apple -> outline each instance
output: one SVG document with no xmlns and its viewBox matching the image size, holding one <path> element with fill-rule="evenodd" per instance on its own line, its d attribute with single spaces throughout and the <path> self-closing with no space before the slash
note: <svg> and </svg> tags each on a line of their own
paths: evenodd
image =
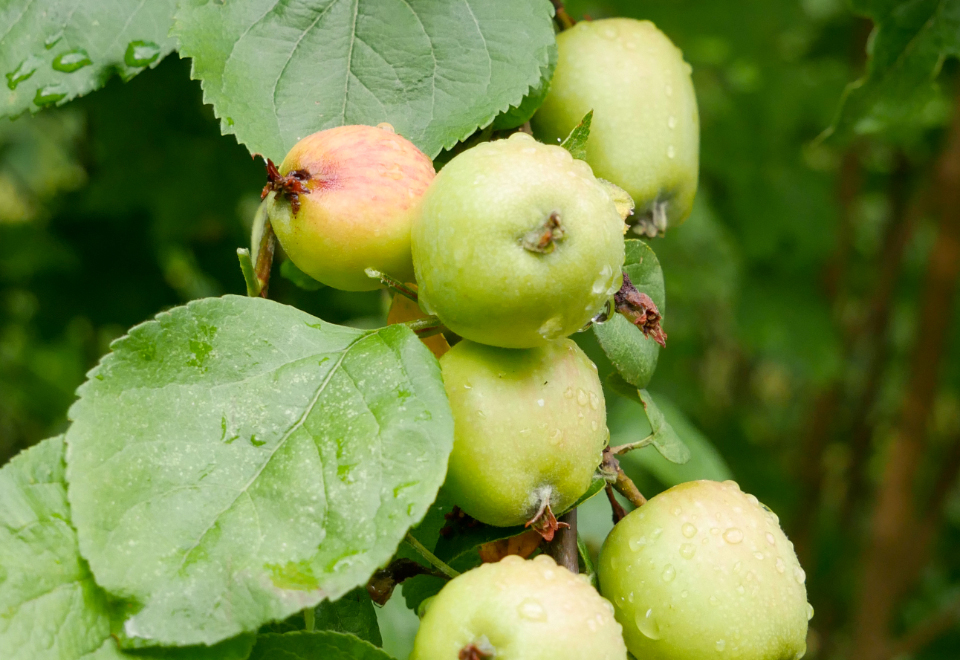
<svg viewBox="0 0 960 660">
<path fill-rule="evenodd" d="M 299 141 L 286 156 L 279 168 L 279 174 L 294 184 L 292 192 L 274 191 L 267 201 L 267 213 L 280 244 L 296 266 L 311 277 L 331 287 L 351 291 L 374 290 L 381 284 L 364 273 L 367 268 L 378 270 L 404 282 L 413 278 L 410 242 L 410 230 L 420 199 L 436 174 L 430 159 L 406 139 L 396 134 L 388 123 L 375 127 L 359 125 L 344 126 L 317 132 Z"/>
<path fill-rule="evenodd" d="M 645 660 L 696 660 L 727 657 L 743 660 L 798 660 L 805 652 L 808 621 L 813 612 L 806 600 L 805 577 L 791 544 L 779 527 L 777 517 L 753 496 L 743 493 L 734 482 L 695 481 L 678 485 L 653 498 L 619 522 L 604 542 L 597 567 L 601 593 L 614 604 L 617 620 L 623 625 L 625 642 L 632 655 Z"/>
<path fill-rule="evenodd" d="M 473 341 L 508 348 L 533 348 L 578 331 L 601 311 L 622 283 L 621 267 L 624 259 L 623 221 L 605 188 L 599 183 L 586 163 L 575 159 L 563 148 L 541 144 L 522 132 L 507 139 L 481 144 L 456 156 L 443 168 L 427 191 L 412 232 L 412 249 L 421 305 L 427 313 L 436 314 L 451 331 Z"/>
<path fill-rule="evenodd" d="M 637 204 L 638 232 L 652 236 L 680 223 L 690 214 L 697 187 L 699 154 L 699 119 L 690 66 L 683 60 L 681 51 L 651 22 L 626 18 L 615 18 L 581 22 L 557 36 L 559 59 L 548 95 L 531 122 L 536 136 L 549 144 L 565 138 L 590 109 L 594 112 L 585 155 L 595 174 L 624 188 Z"/>
<path fill-rule="evenodd" d="M 415 640 L 410 660 L 480 660 L 488 658 L 531 660 L 626 660 L 627 655 L 619 624 L 615 621 L 610 603 L 604 600 L 589 583 L 587 576 L 579 576 L 558 565 L 548 555 L 541 555 L 530 561 L 511 555 L 496 563 L 484 564 L 453 579 L 428 604 Z"/>
<path fill-rule="evenodd" d="M 541 521 L 547 525 L 553 513 L 562 513 L 588 489 L 609 438 L 602 387 L 595 366 L 574 342 L 565 338 L 534 349 L 504 349 L 462 340 L 440 359 L 442 376 L 453 414 L 455 437 L 445 484 L 454 501 L 469 515 L 489 525 L 509 526 Z"/>
</svg>

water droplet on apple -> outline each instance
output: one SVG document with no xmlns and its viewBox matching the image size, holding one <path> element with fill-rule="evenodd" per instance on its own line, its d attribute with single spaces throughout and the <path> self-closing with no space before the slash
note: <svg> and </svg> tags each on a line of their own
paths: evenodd
<svg viewBox="0 0 960 660">
<path fill-rule="evenodd" d="M 785 572 L 785 564 L 782 559 L 783 558 L 778 557 L 776 560 L 775 564 L 777 571 L 781 574 Z"/>
<path fill-rule="evenodd" d="M 798 584 L 804 584 L 806 579 L 806 575 L 803 569 L 797 566 L 794 570 L 794 578 Z"/>
<path fill-rule="evenodd" d="M 518 608 L 518 613 L 521 618 L 533 621 L 547 621 L 547 614 L 540 602 L 533 598 L 527 598 L 521 602 Z"/>
<path fill-rule="evenodd" d="M 696 554 L 696 549 L 694 545 L 689 543 L 685 543 L 680 546 L 679 552 L 681 556 L 686 559 L 690 559 Z"/>
<path fill-rule="evenodd" d="M 661 579 L 665 582 L 670 582 L 674 580 L 676 576 L 676 570 L 672 565 L 668 564 L 664 569 L 661 575 Z"/>
<path fill-rule="evenodd" d="M 376 127 L 380 129 L 390 133 L 395 134 L 395 130 L 391 123 L 383 122 L 376 125 Z"/>
<path fill-rule="evenodd" d="M 723 652 L 726 646 L 726 642 L 722 639 L 720 639 L 716 641 L 715 646 L 717 652 Z"/>
<path fill-rule="evenodd" d="M 743 534 L 741 530 L 737 528 L 729 528 L 723 533 L 723 537 L 725 541 L 731 544 L 739 544 L 743 539 Z"/>
<path fill-rule="evenodd" d="M 644 612 L 638 612 L 635 618 L 635 622 L 639 630 L 643 635 L 652 640 L 660 640 L 660 628 L 652 609 L 649 609 Z"/>
<path fill-rule="evenodd" d="M 686 523 L 682 526 L 681 531 L 684 537 L 688 538 L 692 538 L 696 535 L 697 531 L 696 527 L 690 523 Z"/>
</svg>

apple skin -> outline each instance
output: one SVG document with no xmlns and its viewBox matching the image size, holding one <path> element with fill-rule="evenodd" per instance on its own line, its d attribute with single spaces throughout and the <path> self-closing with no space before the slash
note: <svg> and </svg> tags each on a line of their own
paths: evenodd
<svg viewBox="0 0 960 660">
<path fill-rule="evenodd" d="M 597 176 L 609 180 L 627 191 L 636 203 L 636 215 L 651 213 L 656 202 L 666 202 L 666 218 L 669 226 L 679 225 L 690 213 L 697 188 L 699 160 L 699 123 L 697 103 L 688 65 L 675 45 L 651 22 L 625 18 L 612 18 L 593 21 L 582 21 L 557 36 L 559 59 L 547 97 L 531 122 L 535 135 L 550 145 L 565 138 L 590 110 L 594 111 L 587 147 L 587 161 Z"/>
<path fill-rule="evenodd" d="M 604 543 L 597 568 L 602 592 L 613 604 L 631 654 L 645 660 L 697 660 L 728 657 L 743 660 L 797 660 L 805 653 L 808 618 L 813 614 L 806 600 L 805 577 L 791 544 L 781 530 L 775 515 L 732 482 L 695 481 L 678 485 L 653 498 L 619 522 Z"/>
<path fill-rule="evenodd" d="M 376 269 L 402 281 L 412 281 L 410 230 L 421 197 L 435 176 L 432 161 L 409 141 L 393 132 L 389 124 L 378 127 L 351 125 L 320 131 L 300 140 L 288 153 L 278 170 L 284 175 L 296 170 L 306 170 L 310 175 L 309 194 L 299 194 L 300 210 L 294 217 L 290 202 L 281 195 L 268 198 L 268 215 L 281 246 L 297 267 L 315 279 L 331 287 L 349 291 L 373 290 L 380 287 L 380 282 L 364 273 L 366 268 Z"/>
<path fill-rule="evenodd" d="M 626 652 L 619 624 L 615 621 L 610 604 L 599 595 L 584 576 L 578 576 L 559 566 L 548 555 L 541 555 L 530 561 L 511 555 L 496 563 L 484 564 L 451 580 L 429 604 L 421 622 L 410 660 L 459 660 L 461 651 L 472 644 L 505 660 L 626 660 Z"/>
<path fill-rule="evenodd" d="M 588 488 L 609 438 L 602 387 L 594 364 L 572 340 L 562 339 L 540 348 L 522 350 L 497 348 L 462 340 L 440 359 L 444 383 L 453 414 L 455 438 L 445 485 L 453 499 L 468 515 L 493 526 L 521 525 L 531 520 L 547 497 L 555 515 L 569 508 Z"/>
<path fill-rule="evenodd" d="M 613 202 L 585 162 L 574 160 L 564 148 L 540 144 L 522 132 L 505 139 L 479 145 L 456 156 L 443 168 L 424 196 L 421 211 L 412 232 L 414 262 L 422 308 L 439 317 L 450 330 L 467 339 L 505 348 L 531 348 L 571 334 L 591 320 L 621 286 L 624 254 L 623 223 Z M 548 254 L 525 249 L 523 238 L 543 225 L 556 212 L 565 235 Z"/>
</svg>

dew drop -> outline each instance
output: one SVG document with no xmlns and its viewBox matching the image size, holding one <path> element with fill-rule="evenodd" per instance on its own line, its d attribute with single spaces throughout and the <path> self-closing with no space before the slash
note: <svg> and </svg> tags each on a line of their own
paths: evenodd
<svg viewBox="0 0 960 660">
<path fill-rule="evenodd" d="M 39 58 L 31 56 L 24 60 L 12 71 L 5 74 L 7 81 L 8 89 L 15 90 L 19 83 L 24 81 L 30 78 L 42 62 Z"/>
<path fill-rule="evenodd" d="M 738 594 L 742 595 L 745 593 L 745 589 L 742 584 L 737 586 L 736 590 Z"/>
<path fill-rule="evenodd" d="M 685 543 L 680 546 L 679 551 L 681 556 L 686 559 L 690 559 L 696 554 L 696 549 L 694 545 L 689 543 Z"/>
<path fill-rule="evenodd" d="M 395 130 L 391 123 L 383 122 L 376 125 L 376 127 L 389 133 L 395 134 Z"/>
<path fill-rule="evenodd" d="M 578 388 L 577 393 L 577 400 L 578 404 L 582 406 L 587 405 L 588 401 L 588 397 L 586 392 L 582 389 Z"/>
<path fill-rule="evenodd" d="M 673 90 L 672 86 L 668 84 L 668 86 L 667 84 L 664 89 L 665 95 L 670 98 L 673 94 Z"/>
<path fill-rule="evenodd" d="M 755 558 L 759 560 L 763 560 L 764 558 L 764 554 L 761 552 L 755 552 L 754 555 Z"/>
<path fill-rule="evenodd" d="M 597 629 L 597 625 L 594 619 L 588 619 L 587 621 L 587 625 L 590 632 L 595 632 Z"/>
<path fill-rule="evenodd" d="M 729 528 L 723 533 L 723 537 L 725 541 L 731 544 L 739 544 L 743 539 L 743 535 L 742 531 L 737 528 Z"/>
<path fill-rule="evenodd" d="M 667 149 L 667 157 L 671 159 L 675 158 L 676 152 L 675 153 L 675 148 L 673 145 L 669 145 Z"/>
<path fill-rule="evenodd" d="M 742 565 L 739 561 L 734 564 L 734 565 L 733 569 L 735 573 L 740 573 L 742 569 Z"/>
<path fill-rule="evenodd" d="M 58 84 L 51 84 L 43 87 L 37 90 L 34 98 L 34 102 L 37 106 L 44 107 L 54 104 L 64 98 L 67 94 L 66 88 Z"/>
<path fill-rule="evenodd" d="M 92 64 L 92 61 L 84 49 L 80 48 L 62 53 L 55 57 L 52 64 L 52 68 L 58 71 L 63 72 L 70 73 Z"/>
<path fill-rule="evenodd" d="M 561 429 L 558 428 L 553 431 L 549 438 L 552 445 L 558 445 L 562 440 L 563 434 Z"/>
<path fill-rule="evenodd" d="M 630 538 L 628 544 L 631 550 L 635 552 L 639 551 L 642 547 L 646 545 L 647 543 L 646 537 L 642 536 Z"/>
<path fill-rule="evenodd" d="M 684 537 L 688 538 L 692 538 L 696 535 L 697 531 L 696 527 L 690 523 L 686 523 L 682 526 L 681 531 Z"/>
<path fill-rule="evenodd" d="M 732 480 L 727 480 L 721 483 L 727 487 L 732 488 L 738 491 L 740 490 L 738 483 Z"/>
<path fill-rule="evenodd" d="M 667 124 L 670 129 L 674 129 L 677 125 L 677 121 L 676 117 L 671 115 L 668 119 L 668 120 Z"/>
<path fill-rule="evenodd" d="M 568 387 L 563 393 L 564 397 L 568 399 L 572 399 L 574 397 L 575 393 L 572 387 Z"/>
<path fill-rule="evenodd" d="M 682 513 L 682 509 L 680 507 L 676 507 L 673 511 L 673 515 L 678 516 Z"/>
<path fill-rule="evenodd" d="M 716 527 L 714 527 L 710 529 L 710 533 L 713 535 L 719 535 L 720 533 L 720 529 Z"/>
<path fill-rule="evenodd" d="M 550 569 L 546 569 L 542 574 L 544 579 L 547 580 L 551 580 L 555 577 L 555 573 L 554 571 Z"/>
<path fill-rule="evenodd" d="M 520 436 L 525 438 L 530 436 L 532 432 L 530 428 L 524 428 L 519 431 Z"/>
<path fill-rule="evenodd" d="M 785 564 L 782 559 L 783 558 L 778 557 L 776 560 L 775 565 L 778 572 L 782 574 L 785 572 Z"/>
<path fill-rule="evenodd" d="M 617 34 L 616 30 L 609 28 L 605 28 L 602 33 L 603 37 L 607 39 L 612 39 L 616 38 Z"/>
<path fill-rule="evenodd" d="M 808 621 L 812 619 L 814 615 L 814 609 L 812 605 L 813 604 L 807 603 L 807 617 Z"/>
<path fill-rule="evenodd" d="M 144 67 L 150 64 L 156 60 L 160 53 L 160 48 L 156 43 L 149 41 L 136 40 L 129 43 L 124 55 L 124 60 L 127 65 L 131 67 Z"/>
<path fill-rule="evenodd" d="M 545 400 L 543 399 L 539 399 L 538 398 L 537 403 L 539 407 L 544 407 L 545 405 Z"/>
<path fill-rule="evenodd" d="M 662 535 L 663 529 L 658 527 L 654 529 L 651 533 L 652 538 L 655 540 L 659 538 Z"/>
<path fill-rule="evenodd" d="M 747 494 L 746 499 L 752 504 L 756 506 L 759 505 L 759 500 L 755 496 L 751 494 Z"/>
<path fill-rule="evenodd" d="M 661 579 L 665 582 L 670 582 L 674 580 L 676 576 L 676 570 L 672 565 L 668 564 L 664 569 L 661 575 Z"/>
<path fill-rule="evenodd" d="M 772 534 L 768 532 L 766 535 L 766 539 L 769 544 L 771 545 L 775 545 L 775 538 Z"/>
<path fill-rule="evenodd" d="M 639 613 L 636 615 L 635 622 L 639 630 L 643 635 L 652 640 L 660 640 L 660 630 L 652 609 L 648 609 L 645 613 Z"/>
<path fill-rule="evenodd" d="M 725 648 L 726 644 L 724 640 L 720 639 L 716 641 L 715 646 L 717 652 L 723 652 Z"/>
<path fill-rule="evenodd" d="M 518 613 L 521 618 L 532 621 L 547 621 L 547 614 L 540 602 L 533 598 L 527 598 L 521 602 L 518 608 Z"/>
<path fill-rule="evenodd" d="M 797 566 L 794 570 L 794 578 L 798 584 L 804 584 L 806 579 L 806 575 L 803 569 Z"/>
<path fill-rule="evenodd" d="M 590 403 L 590 407 L 594 410 L 598 410 L 600 402 L 599 397 L 594 392 L 590 392 L 589 395 Z"/>
<path fill-rule="evenodd" d="M 52 48 L 61 40 L 64 35 L 64 31 L 62 29 L 57 32 L 47 37 L 44 42 L 44 47 L 48 50 Z"/>
<path fill-rule="evenodd" d="M 593 420 L 592 422 L 591 420 L 591 428 L 593 431 L 597 431 L 599 429 L 599 425 L 597 421 Z"/>
</svg>

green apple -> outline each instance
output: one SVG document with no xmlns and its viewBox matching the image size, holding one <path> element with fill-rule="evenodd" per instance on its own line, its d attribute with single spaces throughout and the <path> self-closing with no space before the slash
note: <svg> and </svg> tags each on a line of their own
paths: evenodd
<svg viewBox="0 0 960 660">
<path fill-rule="evenodd" d="M 454 501 L 469 515 L 492 526 L 511 526 L 531 522 L 548 507 L 558 514 L 574 503 L 588 488 L 609 436 L 605 421 L 605 401 L 595 366 L 574 342 L 565 338 L 535 349 L 504 349 L 462 340 L 440 360 L 443 378 L 453 414 L 455 438 L 445 484 Z"/>
<path fill-rule="evenodd" d="M 621 266 L 624 258 L 623 222 L 609 195 L 584 161 L 574 160 L 565 149 L 541 144 L 522 132 L 507 139 L 481 144 L 455 157 L 441 171 L 424 196 L 419 217 L 414 224 L 412 236 L 413 257 L 423 310 L 438 316 L 450 330 L 468 339 L 506 348 L 532 348 L 575 332 L 596 316 L 622 284 Z"/>
<path fill-rule="evenodd" d="M 479 660 L 487 658 L 510 660 L 626 660 L 627 655 L 619 625 L 613 617 L 612 607 L 596 591 L 585 576 L 579 576 L 558 565 L 546 554 L 530 560 L 509 556 L 496 563 L 484 564 L 453 579 L 429 603 L 417 634 L 410 660 Z"/>
<path fill-rule="evenodd" d="M 689 67 L 674 44 L 650 22 L 624 18 L 584 21 L 557 36 L 559 59 L 548 95 L 532 121 L 534 132 L 542 140 L 551 144 L 566 137 L 590 109 L 594 111 L 586 156 L 595 174 L 624 188 L 635 200 L 640 232 L 651 236 L 681 222 L 690 214 L 697 187 L 699 152 L 699 124 L 697 104 Z"/>
<path fill-rule="evenodd" d="M 777 517 L 753 496 L 743 493 L 734 482 L 696 481 L 678 485 L 657 496 L 619 522 L 603 544 L 598 565 L 601 592 L 613 603 L 631 654 L 644 660 L 698 660 L 728 657 L 743 660 L 798 660 L 805 652 L 808 621 L 813 612 L 806 600 L 805 579 L 792 545 L 780 529 Z"/>
<path fill-rule="evenodd" d="M 295 201 L 287 195 L 273 193 L 267 202 L 268 217 L 283 249 L 298 268 L 320 282 L 336 288 L 351 291 L 373 290 L 381 284 L 366 274 L 365 269 L 372 268 L 404 281 L 412 280 L 410 231 L 419 201 L 435 175 L 432 162 L 409 141 L 395 133 L 387 123 L 377 127 L 354 125 L 324 130 L 302 139 L 289 152 L 279 168 L 280 174 L 300 173 L 308 192 L 298 194 Z"/>
</svg>

